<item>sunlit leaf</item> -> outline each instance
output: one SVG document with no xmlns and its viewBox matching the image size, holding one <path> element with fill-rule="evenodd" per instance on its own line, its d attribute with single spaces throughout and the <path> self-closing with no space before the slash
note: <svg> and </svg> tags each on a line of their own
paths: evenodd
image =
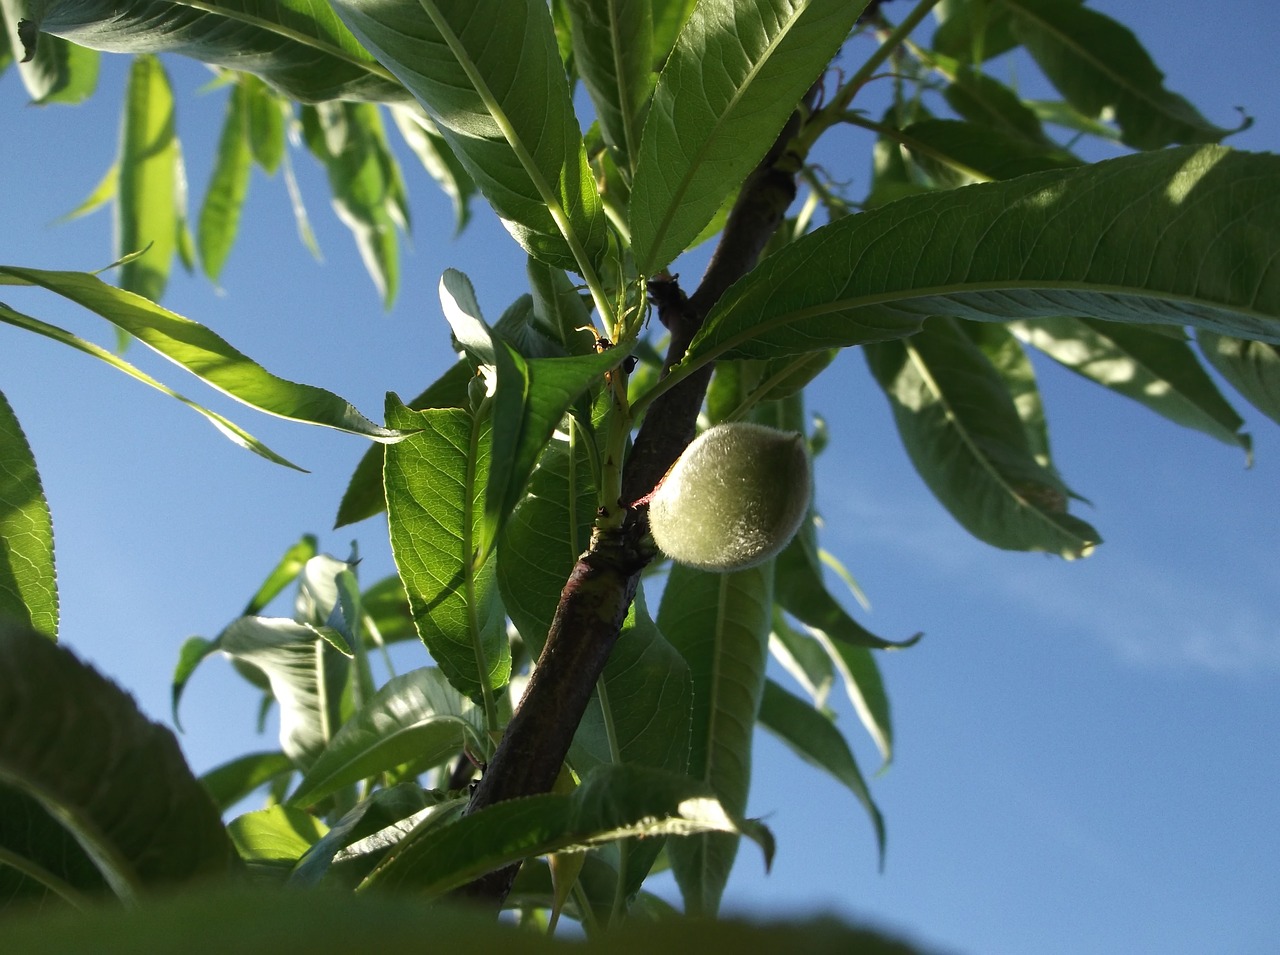
<svg viewBox="0 0 1280 955">
<path fill-rule="evenodd" d="M 58 634 L 59 604 L 54 559 L 52 520 L 32 452 L 14 412 L 4 395 L 0 392 L 0 616 L 56 640 Z"/>
<path fill-rule="evenodd" d="M 630 200 L 630 225 L 635 259 L 640 274 L 651 275 L 678 257 L 767 151 L 807 89 L 817 79 L 853 25 L 863 4 L 841 0 L 749 0 L 704 0 L 694 8 L 659 79 L 642 138 Z"/>
<path fill-rule="evenodd" d="M 18 0 L 0 0 L 0 19 L 7 35 L 6 47 L 21 54 L 18 58 L 18 71 L 29 97 L 37 104 L 75 104 L 86 100 L 95 90 L 99 71 L 99 56 L 96 52 L 55 37 L 37 38 L 31 16 L 31 6 Z"/>
<path fill-rule="evenodd" d="M 200 212 L 197 230 L 197 245 L 206 276 L 217 281 L 237 235 L 241 210 L 248 192 L 253 157 L 250 143 L 249 116 L 251 91 L 246 84 L 237 84 L 231 89 L 210 183 Z"/>
</svg>

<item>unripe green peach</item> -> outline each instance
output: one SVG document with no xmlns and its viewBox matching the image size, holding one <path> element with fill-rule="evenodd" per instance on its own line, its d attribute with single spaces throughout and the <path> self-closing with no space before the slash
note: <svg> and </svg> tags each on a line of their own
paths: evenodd
<svg viewBox="0 0 1280 955">
<path fill-rule="evenodd" d="M 649 519 L 653 537 L 659 548 L 676 562 L 711 571 L 728 572 L 753 566 L 778 554 L 796 533 L 807 513 L 811 494 L 811 468 L 804 436 L 750 423 L 729 423 L 710 428 L 692 442 L 670 470 L 650 501 Z"/>
</svg>

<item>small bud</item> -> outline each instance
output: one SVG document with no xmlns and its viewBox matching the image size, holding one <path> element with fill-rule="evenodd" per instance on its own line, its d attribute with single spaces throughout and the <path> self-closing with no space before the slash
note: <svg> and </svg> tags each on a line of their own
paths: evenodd
<svg viewBox="0 0 1280 955">
<path fill-rule="evenodd" d="M 804 436 L 750 423 L 732 423 L 713 426 L 693 441 L 670 470 L 650 501 L 649 521 L 657 546 L 675 561 L 709 571 L 724 572 L 748 568 L 777 555 L 795 535 L 807 513 L 811 494 L 811 468 Z"/>
</svg>

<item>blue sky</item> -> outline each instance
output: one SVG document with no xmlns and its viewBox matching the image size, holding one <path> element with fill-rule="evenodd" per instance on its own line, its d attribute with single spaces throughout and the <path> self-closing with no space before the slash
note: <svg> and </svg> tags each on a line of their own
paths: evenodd
<svg viewBox="0 0 1280 955">
<path fill-rule="evenodd" d="M 765 817 L 780 841 L 774 872 L 766 878 L 754 849 L 744 846 L 725 907 L 752 914 L 830 911 L 883 925 L 947 952 L 1273 952 L 1280 921 L 1275 891 L 1280 837 L 1273 795 L 1280 790 L 1280 569 L 1274 542 L 1280 538 L 1280 428 L 1238 401 L 1255 441 L 1256 465 L 1247 471 L 1241 452 L 1165 422 L 1054 367 L 1040 366 L 1056 459 L 1068 482 L 1094 503 L 1080 512 L 1106 539 L 1094 556 L 1076 563 L 993 550 L 970 539 L 929 496 L 900 447 L 886 406 L 857 353 L 844 355 L 813 389 L 809 405 L 829 420 L 833 444 L 817 464 L 825 545 L 845 560 L 874 603 L 866 624 L 889 638 L 925 631 L 919 646 L 881 659 L 897 722 L 897 760 L 872 786 L 890 827 L 887 867 L 878 873 L 870 827 L 849 794 L 763 737 L 758 746 L 751 812 Z M 313 473 L 291 473 L 234 448 L 191 412 L 82 356 L 7 327 L 0 329 L 0 383 L 33 445 L 55 517 L 65 642 L 128 688 L 152 717 L 167 722 L 169 679 L 179 645 L 189 634 L 213 635 L 232 618 L 282 551 L 306 530 L 339 556 L 358 537 L 366 583 L 392 570 L 381 522 L 330 532 L 335 505 L 364 446 L 357 439 L 267 419 L 181 383 Z M 258 176 L 222 287 L 176 275 L 165 304 L 211 327 L 279 374 L 333 389 L 378 418 L 385 390 L 414 395 L 452 360 L 435 288 L 444 267 L 467 271 L 490 318 L 522 290 L 523 254 L 478 205 L 475 225 L 454 241 L 449 204 L 407 163 L 415 226 L 398 305 L 385 315 L 328 200 L 323 175 L 305 155 L 294 158 L 326 262 L 320 266 L 297 243 L 283 183 Z M 13 70 L 0 77 L 0 108 L 8 145 L 0 159 L 5 222 L 0 262 L 49 268 L 96 269 L 111 260 L 109 213 L 53 227 L 96 183 L 114 155 L 123 60 L 107 60 L 98 96 L 83 108 L 31 108 Z M 1280 145 L 1280 73 L 1273 50 L 1280 14 L 1270 2 L 1219 3 L 1091 2 L 1134 28 L 1176 89 L 1220 125 L 1233 126 L 1237 104 L 1256 118 L 1234 146 L 1275 151 Z M 253 735 L 255 698 L 222 662 L 208 661 L 188 689 L 181 743 L 197 772 L 273 741 Z M 182 96 L 178 120 L 194 196 L 204 192 L 223 95 L 190 96 L 207 78 L 196 63 L 165 61 Z M 8 304 L 110 344 L 106 331 L 47 296 L 6 289 Z M 877 765 L 846 706 L 840 715 L 868 771 Z M 129 357 L 177 384 L 178 378 L 134 348 Z M 854 152 L 855 194 L 868 170 Z"/>
</svg>

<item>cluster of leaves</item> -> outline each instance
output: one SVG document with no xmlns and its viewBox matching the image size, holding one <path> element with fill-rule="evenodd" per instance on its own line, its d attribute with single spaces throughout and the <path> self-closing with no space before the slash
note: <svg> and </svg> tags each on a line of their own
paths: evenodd
<svg viewBox="0 0 1280 955">
<path fill-rule="evenodd" d="M 22 21 L 4 0 L 10 48 L 30 55 L 19 67 L 36 99 L 80 99 L 91 85 L 92 48 L 134 52 L 121 157 L 98 198 L 114 195 L 128 242 L 119 289 L 83 274 L 0 267 L 0 281 L 42 287 L 77 302 L 254 408 L 375 438 L 340 504 L 339 524 L 386 512 L 399 576 L 361 591 L 354 562 L 324 557 L 304 538 L 218 638 L 187 643 L 175 679 L 175 703 L 200 660 L 223 653 L 281 714 L 280 748 L 216 769 L 178 801 L 223 809 L 265 783 L 272 805 L 238 818 L 199 847 L 179 840 L 134 851 L 108 822 L 138 784 L 138 771 L 91 792 L 51 784 L 90 777 L 78 744 L 130 761 L 146 735 L 122 716 L 38 766 L 0 746 L 0 792 L 23 807 L 1 844 L 9 898 L 78 898 L 106 887 L 127 898 L 150 885 L 147 852 L 171 852 L 197 870 L 244 867 L 266 882 L 481 895 L 553 921 L 564 912 L 591 929 L 667 909 L 642 888 L 656 864 L 671 866 L 690 912 L 715 913 L 742 834 L 772 852 L 767 829 L 745 818 L 753 732 L 761 725 L 848 787 L 870 816 L 883 852 L 884 826 L 827 698 L 840 685 L 887 763 L 893 727 L 874 653 L 901 646 L 867 632 L 829 589 L 814 521 L 774 561 L 726 575 L 671 566 L 652 616 L 644 593 L 659 583 L 641 502 L 702 422 L 750 419 L 813 435 L 803 389 L 844 347 L 861 347 L 917 469 L 945 507 L 977 537 L 999 547 L 1084 557 L 1100 535 L 1067 508 L 1074 496 L 1054 465 L 1030 354 L 1037 351 L 1173 420 L 1248 450 L 1240 419 L 1204 368 L 1206 360 L 1263 412 L 1280 421 L 1280 285 L 1271 264 L 1280 245 L 1280 160 L 1216 146 L 1227 133 L 1170 90 L 1132 32 L 1074 0 L 971 0 L 947 3 L 928 44 L 912 37 L 936 3 L 922 0 L 896 25 L 845 0 L 521 0 L 332 0 L 332 9 L 303 4 L 48 3 L 36 21 Z M 529 255 L 529 292 L 490 325 L 465 275 L 445 272 L 439 291 L 460 361 L 409 403 L 389 395 L 383 429 L 331 394 L 273 377 L 210 332 L 153 304 L 186 237 L 171 94 L 155 49 L 209 61 L 228 90 L 228 118 L 194 243 L 215 278 L 233 241 L 251 167 L 284 168 L 289 125 L 325 164 L 335 199 L 384 295 L 394 294 L 396 231 L 408 225 L 404 182 L 384 132 L 386 115 L 465 219 L 469 197 L 481 194 Z M 57 634 L 49 517 L 30 452 L 9 406 L 0 404 L 2 611 L 23 625 L 4 638 L 8 679 L 29 668 L 44 674 L 42 703 L 4 712 L 7 734 L 36 737 L 68 693 L 127 711 L 114 688 L 70 689 L 91 678 L 29 633 Z M 852 197 L 811 157 L 831 130 L 874 131 L 873 176 L 866 196 Z M 1033 103 L 994 77 L 988 63 L 1017 49 L 1032 57 L 1062 99 Z M 416 634 L 436 663 L 377 682 L 369 654 Z M 685 250 L 719 233 L 717 252 L 700 286 L 687 297 L 666 271 Z M 89 351 L 142 378 L 118 357 L 4 305 L 0 319 Z M 858 100 L 880 69 L 892 72 L 893 102 L 878 120 Z M 1090 165 L 1075 154 L 1097 138 L 1140 152 Z M 671 335 L 665 361 L 648 338 L 649 288 Z M 292 579 L 300 586 L 293 618 L 261 616 Z M 596 115 L 584 134 L 572 101 L 579 81 Z M 796 681 L 790 688 L 766 675 L 771 653 Z M 227 420 L 212 419 L 240 442 L 272 455 Z M 823 75 L 847 37 L 846 74 Z M 799 213 L 785 217 L 798 183 L 808 189 Z M 518 877 L 485 875 L 527 859 Z"/>
</svg>

